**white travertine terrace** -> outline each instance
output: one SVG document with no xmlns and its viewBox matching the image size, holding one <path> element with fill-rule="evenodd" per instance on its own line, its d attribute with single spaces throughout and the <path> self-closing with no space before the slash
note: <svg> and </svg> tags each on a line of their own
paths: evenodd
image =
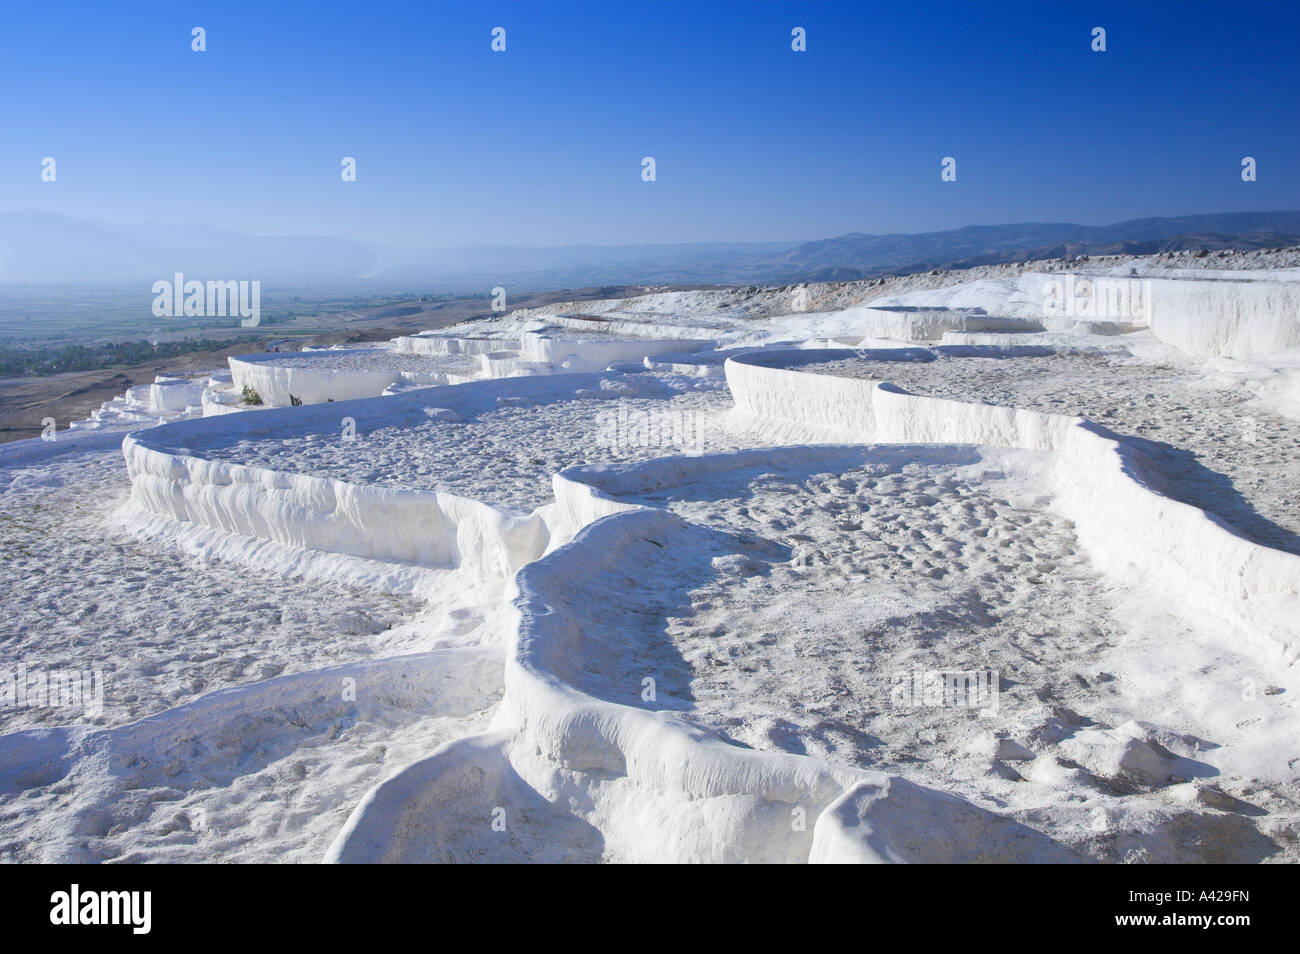
<svg viewBox="0 0 1300 954">
<path fill-rule="evenodd" d="M 800 366 L 854 352 L 822 350 L 828 342 L 931 341 L 1055 347 L 1072 335 L 1084 348 L 1096 333 L 1175 347 L 1198 360 L 1229 360 L 1215 373 L 1266 374 L 1252 363 L 1300 346 L 1300 284 L 1295 276 L 1206 273 L 1150 276 L 1149 315 L 1065 320 L 1042 315 L 1043 286 L 1067 273 L 1039 272 L 902 295 L 828 312 L 750 322 L 743 315 L 673 314 L 683 297 L 553 308 L 467 329 L 399 338 L 391 350 L 327 351 L 231 358 L 231 379 L 202 387 L 158 382 L 146 405 L 171 412 L 201 404 L 205 417 L 134 432 L 121 445 L 132 484 L 130 518 L 156 539 L 275 573 L 418 593 L 436 602 L 464 589 L 495 605 L 492 636 L 484 642 L 284 677 L 221 692 L 123 727 L 0 737 L 0 766 L 38 781 L 51 765 L 150 777 L 197 732 L 236 732 L 244 713 L 292 711 L 307 724 L 420 698 L 439 714 L 465 714 L 496 706 L 488 730 L 456 739 L 395 770 L 361 798 L 323 857 L 332 862 L 491 860 L 772 862 L 1051 861 L 1097 857 L 1075 820 L 1042 830 L 959 785 L 941 791 L 898 770 L 876 771 L 811 755 L 739 746 L 663 707 L 615 699 L 590 688 L 587 677 L 619 670 L 621 633 L 594 622 L 593 579 L 616 608 L 633 595 L 641 577 L 677 573 L 698 543 L 701 525 L 645 497 L 749 468 L 831 465 L 835 454 L 901 445 L 941 456 L 957 447 L 1015 473 L 1031 501 L 1065 519 L 1096 571 L 1119 586 L 1139 585 L 1173 614 L 1213 621 L 1242 655 L 1279 674 L 1291 674 L 1300 652 L 1300 556 L 1253 543 L 1199 507 L 1163 496 L 1134 445 L 1080 417 L 910 394 L 889 383 L 808 372 Z M 600 386 L 591 372 L 611 368 L 705 387 L 724 379 L 734 403 L 725 425 L 756 449 L 567 468 L 552 475 L 554 498 L 527 514 L 510 513 L 462 494 L 289 472 L 205 455 L 205 449 L 264 438 L 334 435 L 346 417 L 362 431 L 430 423 L 472 399 L 539 404 Z M 1107 806 L 1135 797 L 1126 837 L 1154 851 L 1164 829 L 1185 816 L 1206 827 L 1197 851 L 1231 853 L 1241 841 L 1236 815 L 1177 802 L 1205 797 L 1190 776 L 1172 785 L 1155 728 L 1135 722 L 1113 728 L 1076 728 L 1060 742 L 1075 768 L 1040 755 L 1025 769 L 1026 784 L 1086 791 L 1084 767 L 1109 781 Z M 253 388 L 270 408 L 245 414 L 228 395 Z M 358 704 L 338 700 L 339 678 L 358 680 Z M 1288 362 L 1279 360 L 1272 384 L 1286 388 Z M 504 832 L 490 824 L 498 808 L 511 820 Z M 1136 765 L 1157 767 L 1134 783 Z M 257 720 L 250 733 L 275 731 Z"/>
</svg>

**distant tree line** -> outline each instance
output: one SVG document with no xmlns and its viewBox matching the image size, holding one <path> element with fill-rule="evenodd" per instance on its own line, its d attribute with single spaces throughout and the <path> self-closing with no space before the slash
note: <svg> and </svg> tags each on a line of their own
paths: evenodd
<svg viewBox="0 0 1300 954">
<path fill-rule="evenodd" d="M 120 366 L 127 366 L 198 351 L 213 350 L 227 347 L 230 343 L 212 339 L 186 339 L 155 344 L 148 341 L 116 342 L 93 345 L 76 344 L 13 348 L 0 344 L 0 376 L 42 376 L 65 372 L 97 370 Z"/>
</svg>

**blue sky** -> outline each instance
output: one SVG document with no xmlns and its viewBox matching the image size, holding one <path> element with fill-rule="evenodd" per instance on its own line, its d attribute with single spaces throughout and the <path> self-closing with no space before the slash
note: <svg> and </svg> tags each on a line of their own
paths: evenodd
<svg viewBox="0 0 1300 954">
<path fill-rule="evenodd" d="M 102 3 L 89 4 L 9 4 L 0 51 L 0 212 L 29 208 L 119 222 L 207 223 L 262 234 L 332 235 L 410 246 L 799 240 L 850 232 L 909 232 L 1019 221 L 1109 222 L 1154 215 L 1300 208 L 1300 3 L 833 3 L 641 2 L 383 3 Z M 1247 154 L 1258 160 L 1258 182 L 1242 183 L 1239 162 Z M 358 182 L 340 181 L 341 157 L 357 158 Z M 957 182 L 939 181 L 943 156 L 957 158 Z M 189 49 L 193 25 L 207 30 L 207 53 Z M 57 159 L 57 182 L 39 180 L 43 156 Z M 641 181 L 641 157 L 656 157 L 657 182 Z M 1092 27 L 1107 28 L 1107 52 L 1090 50 Z M 507 52 L 489 50 L 494 26 L 507 28 Z M 790 30 L 807 29 L 807 52 L 791 51 Z"/>
</svg>

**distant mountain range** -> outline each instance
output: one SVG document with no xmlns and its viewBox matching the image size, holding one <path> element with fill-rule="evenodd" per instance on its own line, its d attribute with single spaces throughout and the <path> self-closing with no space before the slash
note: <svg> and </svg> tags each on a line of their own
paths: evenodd
<svg viewBox="0 0 1300 954">
<path fill-rule="evenodd" d="M 957 268 L 1005 262 L 1082 255 L 1141 254 L 1188 249 L 1251 249 L 1300 244 L 1300 212 L 1281 211 L 1190 215 L 1181 217 L 1136 219 L 1106 226 L 1087 226 L 1070 223 L 1027 223 L 991 226 L 970 226 L 948 231 L 913 234 L 872 235 L 857 233 L 800 244 L 774 259 L 807 280 L 847 280 L 913 272 L 928 268 Z"/>
<path fill-rule="evenodd" d="M 1300 244 L 1300 211 L 1207 214 L 1132 220 L 1102 227 L 1063 223 L 1027 223 L 967 227 L 939 232 L 879 235 L 856 233 L 811 242 L 667 244 L 663 245 L 528 247 L 470 247 L 446 250 L 406 249 L 324 237 L 262 237 L 214 227 L 143 224 L 125 226 L 28 210 L 0 215 L 0 283 L 131 282 L 168 278 L 178 270 L 196 279 L 260 279 L 268 283 L 327 283 L 332 287 L 376 290 L 421 287 L 455 294 L 503 284 L 535 290 L 608 284 L 756 284 L 859 279 L 924 270 L 1086 254 L 1141 254 L 1180 249 L 1260 248 Z"/>
</svg>

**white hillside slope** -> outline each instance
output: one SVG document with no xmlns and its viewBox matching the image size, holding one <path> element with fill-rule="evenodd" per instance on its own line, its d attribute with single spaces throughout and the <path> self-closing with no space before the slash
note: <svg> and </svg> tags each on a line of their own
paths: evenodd
<svg viewBox="0 0 1300 954">
<path fill-rule="evenodd" d="M 666 292 L 621 301 L 572 303 L 399 339 L 387 348 L 256 355 L 188 391 L 148 396 L 166 424 L 120 435 L 107 420 L 54 441 L 0 446 L 0 514 L 11 531 L 20 578 L 46 582 L 9 608 L 15 657 L 35 671 L 93 660 L 113 676 L 98 710 L 6 705 L 0 745 L 0 853 L 15 860 L 163 860 L 705 862 L 1243 862 L 1300 861 L 1300 526 L 1295 348 L 1300 348 L 1300 284 L 1287 269 L 1177 268 L 1178 263 L 1129 259 L 801 288 Z M 1141 310 L 1118 315 L 1072 298 L 1068 313 L 1045 312 L 1049 283 L 1145 280 Z M 187 596 L 136 607 L 154 566 Z M 149 612 L 155 615 L 98 637 L 99 615 Z M 91 582 L 63 581 L 69 553 Z M 311 627 L 298 625 L 313 592 L 320 595 Z"/>
</svg>

